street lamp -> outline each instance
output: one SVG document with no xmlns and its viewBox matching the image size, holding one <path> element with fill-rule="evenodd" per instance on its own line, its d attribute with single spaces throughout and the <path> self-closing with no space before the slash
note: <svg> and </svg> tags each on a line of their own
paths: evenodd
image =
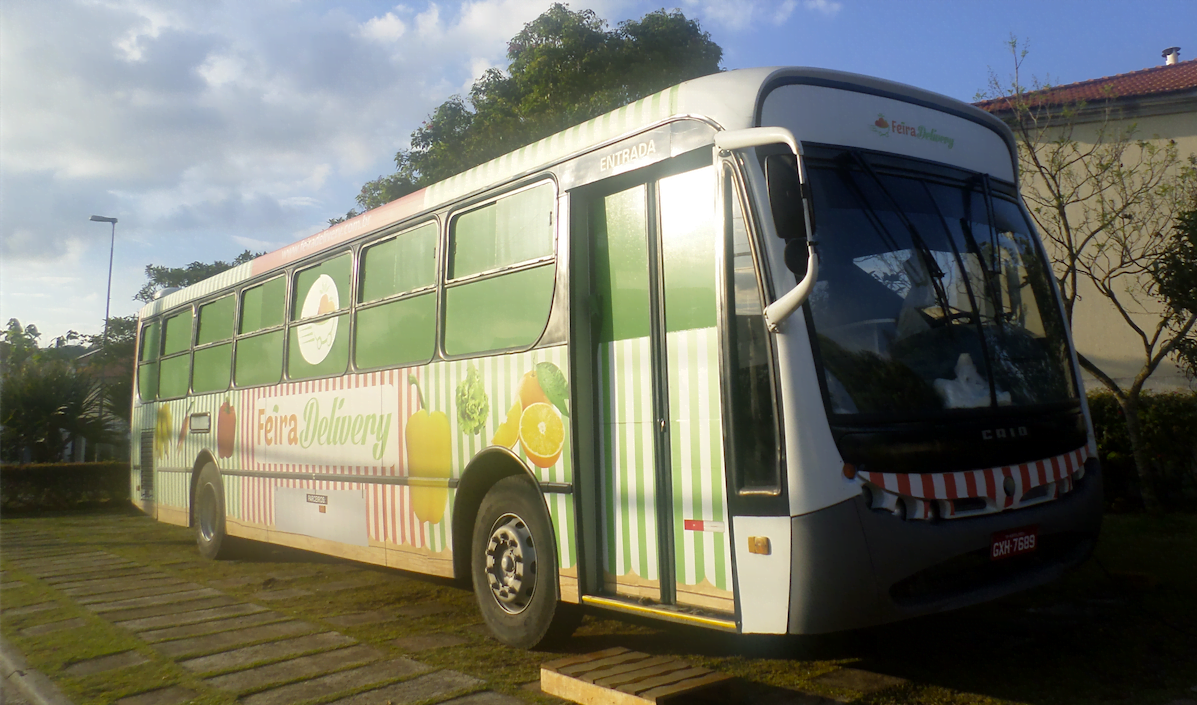
<svg viewBox="0 0 1197 705">
<path fill-rule="evenodd" d="M 108 338 L 109 330 L 110 298 L 115 234 L 115 226 L 118 221 L 116 217 L 108 217 L 96 215 L 92 215 L 89 221 L 96 222 L 104 222 L 112 224 L 110 250 L 110 258 L 108 274 L 108 280 L 106 300 L 105 325 L 102 345 L 102 349 L 106 348 Z"/>
<path fill-rule="evenodd" d="M 110 260 L 108 274 L 104 330 L 101 351 L 106 352 L 109 333 L 110 303 L 113 260 L 115 237 L 115 226 L 118 221 L 118 218 L 96 215 L 92 215 L 89 221 L 111 223 Z M 104 411 L 103 406 L 106 400 L 106 377 L 105 372 L 101 371 L 101 390 L 99 414 L 103 417 Z M 97 461 L 98 459 L 98 445 L 97 447 Z"/>
</svg>

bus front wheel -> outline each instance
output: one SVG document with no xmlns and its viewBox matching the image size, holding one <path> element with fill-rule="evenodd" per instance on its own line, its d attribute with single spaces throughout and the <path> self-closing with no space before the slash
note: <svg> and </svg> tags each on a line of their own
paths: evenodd
<svg viewBox="0 0 1197 705">
<path fill-rule="evenodd" d="M 209 462 L 202 469 L 199 475 L 194 496 L 194 520 L 198 549 L 201 555 L 209 559 L 216 559 L 227 556 L 229 552 L 229 541 L 226 534 L 223 487 L 219 472 L 214 463 Z"/>
<path fill-rule="evenodd" d="M 577 607 L 559 601 L 557 578 L 557 562 L 550 521 L 541 499 L 530 481 L 518 475 L 501 479 L 486 494 L 479 508 L 472 539 L 471 570 L 475 592 L 485 624 L 499 641 L 520 648 L 533 648 L 568 636 L 579 623 Z"/>
</svg>

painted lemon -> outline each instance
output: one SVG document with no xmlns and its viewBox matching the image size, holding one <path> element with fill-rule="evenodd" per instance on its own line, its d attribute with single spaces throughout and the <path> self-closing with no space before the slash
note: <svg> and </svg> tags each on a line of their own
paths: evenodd
<svg viewBox="0 0 1197 705">
<path fill-rule="evenodd" d="M 507 415 L 505 420 L 496 431 L 491 441 L 492 445 L 501 445 L 509 448 L 513 448 L 519 440 L 519 425 L 522 412 L 521 402 L 516 401 L 512 406 Z"/>
<path fill-rule="evenodd" d="M 164 404 L 159 407 L 156 418 L 154 441 L 155 457 L 160 458 L 164 457 L 169 452 L 172 433 L 172 416 L 169 405 Z"/>
<path fill-rule="evenodd" d="M 561 454 L 564 441 L 564 425 L 558 412 L 548 403 L 534 403 L 524 409 L 519 425 L 519 436 L 524 451 L 530 461 L 538 467 L 547 468 L 555 464 Z"/>
</svg>

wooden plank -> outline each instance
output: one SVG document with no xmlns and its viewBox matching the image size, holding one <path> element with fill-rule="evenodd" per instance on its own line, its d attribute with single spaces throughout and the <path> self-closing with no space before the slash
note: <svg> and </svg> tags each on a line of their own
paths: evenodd
<svg viewBox="0 0 1197 705">
<path fill-rule="evenodd" d="M 614 688 L 639 682 L 649 678 L 659 677 L 670 673 L 689 668 L 689 664 L 676 659 L 669 659 L 665 663 L 630 672 L 607 679 L 602 685 L 609 688 Z"/>
<path fill-rule="evenodd" d="M 618 680 L 622 676 L 667 663 L 673 659 L 666 657 L 655 657 L 641 661 L 614 666 L 586 674 L 582 680 L 607 687 L 619 683 L 626 682 L 626 676 L 624 680 Z M 639 677 L 631 674 L 632 678 Z"/>
<path fill-rule="evenodd" d="M 624 692 L 638 695 L 659 686 L 676 683 L 685 679 L 710 673 L 709 669 L 695 667 L 674 671 L 654 677 L 622 685 L 617 690 Z"/>
<path fill-rule="evenodd" d="M 587 654 L 573 655 L 562 658 L 542 664 L 541 668 L 556 672 L 555 671 L 562 667 L 599 658 L 621 654 L 630 651 L 623 647 L 614 647 L 608 649 Z"/>
<path fill-rule="evenodd" d="M 541 665 L 541 692 L 586 705 L 653 705 L 678 698 L 686 693 L 706 689 L 731 680 L 730 676 L 671 657 L 650 655 L 617 647 L 590 654 L 566 657 Z"/>
<path fill-rule="evenodd" d="M 578 677 L 583 674 L 606 667 L 625 663 L 632 661 L 641 661 L 650 658 L 646 654 L 630 651 L 625 653 L 566 666 L 555 669 L 560 674 Z"/>
<path fill-rule="evenodd" d="M 661 703 L 682 695 L 717 686 L 731 681 L 732 677 L 722 673 L 712 672 L 705 675 L 672 684 L 658 687 L 638 694 L 639 697 L 654 703 Z"/>
<path fill-rule="evenodd" d="M 650 705 L 648 701 L 633 695 L 598 687 L 570 677 L 555 672 L 541 669 L 541 688 L 542 692 L 583 705 Z"/>
</svg>

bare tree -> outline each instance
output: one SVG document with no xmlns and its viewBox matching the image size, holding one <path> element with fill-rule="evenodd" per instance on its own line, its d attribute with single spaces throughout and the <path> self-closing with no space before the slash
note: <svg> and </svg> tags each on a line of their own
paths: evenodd
<svg viewBox="0 0 1197 705">
<path fill-rule="evenodd" d="M 1102 298 L 1085 306 L 1110 306 L 1142 345 L 1141 366 L 1129 383 L 1121 383 L 1085 355 L 1078 355 L 1080 364 L 1115 396 L 1125 415 L 1145 507 L 1154 513 L 1162 508 L 1153 482 L 1153 467 L 1145 449 L 1138 415 L 1144 385 L 1164 360 L 1193 340 L 1195 312 L 1167 305 L 1152 274 L 1163 264 L 1179 213 L 1192 206 L 1197 174 L 1193 155 L 1183 159 L 1173 141 L 1143 138 L 1134 123 L 1121 119 L 1115 94 L 1107 94 L 1094 104 L 1066 100 L 1067 95 L 1034 78 L 1029 87 L 1022 84 L 1021 70 L 1027 54 L 1026 44 L 1012 36 L 1009 42 L 1014 72 L 1005 82 L 991 69 L 982 106 L 1004 119 L 1013 129 L 1018 143 L 1022 195 L 1047 244 L 1070 327 L 1086 281 L 1093 286 Z"/>
</svg>

